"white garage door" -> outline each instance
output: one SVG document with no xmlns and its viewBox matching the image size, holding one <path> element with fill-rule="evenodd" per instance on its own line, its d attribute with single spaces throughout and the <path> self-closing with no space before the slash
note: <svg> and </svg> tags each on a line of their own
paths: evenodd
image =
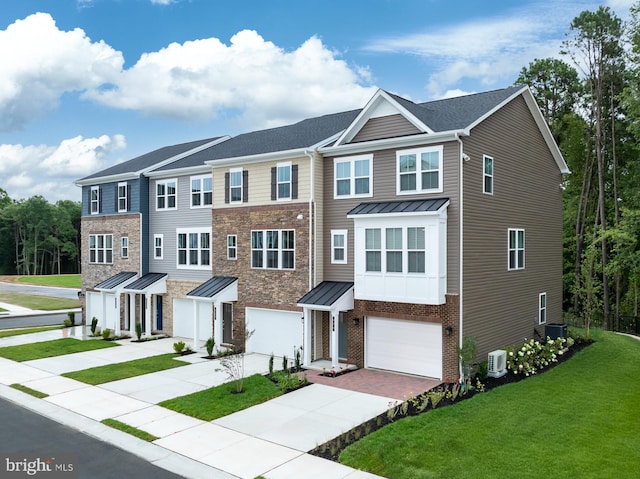
<svg viewBox="0 0 640 479">
<path fill-rule="evenodd" d="M 367 367 L 382 369 L 442 379 L 442 332 L 440 324 L 372 317 L 368 317 L 366 321 L 366 343 L 365 350 Z"/>
<path fill-rule="evenodd" d="M 116 324 L 120 317 L 120 312 L 116 306 L 116 295 L 112 293 L 103 294 L 98 292 L 86 292 L 87 324 L 90 324 L 94 316 L 98 319 L 98 326 L 102 329 L 109 328 L 115 331 L 116 327 Z"/>
<path fill-rule="evenodd" d="M 286 355 L 290 359 L 294 358 L 294 350 L 302 346 L 303 334 L 302 313 L 288 311 L 253 308 L 246 308 L 246 326 L 248 331 L 255 330 L 246 345 L 247 352 L 252 352 L 278 356 Z"/>
<path fill-rule="evenodd" d="M 104 321 L 102 311 L 102 303 L 101 294 L 96 292 L 86 292 L 86 323 L 90 325 L 94 316 L 98 319 L 98 325 L 100 328 L 104 328 Z"/>
<path fill-rule="evenodd" d="M 173 335 L 177 337 L 193 338 L 194 332 L 194 321 L 195 315 L 194 310 L 194 301 L 185 299 L 174 299 L 173 304 Z M 204 341 L 213 335 L 212 310 L 212 303 L 203 301 L 195 302 L 199 309 L 199 318 L 198 341 Z"/>
</svg>

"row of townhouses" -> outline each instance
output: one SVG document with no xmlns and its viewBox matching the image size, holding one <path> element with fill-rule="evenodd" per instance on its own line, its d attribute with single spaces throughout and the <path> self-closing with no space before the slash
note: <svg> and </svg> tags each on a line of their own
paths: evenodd
<svg viewBox="0 0 640 479">
<path fill-rule="evenodd" d="M 419 104 L 380 89 L 362 109 L 321 116 L 282 127 L 164 147 L 76 181 L 82 188 L 82 269 L 85 321 L 97 318 L 101 327 L 132 334 L 138 321 L 147 335 L 156 332 L 189 339 L 196 347 L 212 336 L 218 349 L 235 343 L 252 352 L 292 357 L 298 350 L 306 367 L 321 360 L 337 368 L 347 364 L 438 378 L 457 377 L 459 368 L 456 348 L 466 336 L 477 339 L 479 356 L 543 332 L 545 322 L 561 320 L 562 270 L 562 175 L 569 171 L 528 87 L 509 88 Z M 245 331 L 254 331 L 245 344 Z"/>
</svg>

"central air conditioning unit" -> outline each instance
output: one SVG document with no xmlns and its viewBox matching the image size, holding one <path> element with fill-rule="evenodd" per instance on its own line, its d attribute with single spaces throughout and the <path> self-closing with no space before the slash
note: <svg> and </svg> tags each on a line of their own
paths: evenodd
<svg viewBox="0 0 640 479">
<path fill-rule="evenodd" d="M 488 353 L 488 377 L 499 378 L 505 375 L 507 371 L 506 368 L 506 350 L 498 350 Z"/>
</svg>

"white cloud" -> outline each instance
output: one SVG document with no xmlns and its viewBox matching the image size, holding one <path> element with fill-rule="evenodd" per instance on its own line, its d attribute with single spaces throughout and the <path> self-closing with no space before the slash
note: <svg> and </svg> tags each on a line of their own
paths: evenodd
<svg viewBox="0 0 640 479">
<path fill-rule="evenodd" d="M 32 118 L 56 107 L 60 97 L 64 92 L 79 91 L 98 86 L 114 77 L 121 69 L 123 62 L 122 55 L 114 50 L 103 42 L 92 42 L 81 29 L 66 32 L 59 30 L 51 16 L 44 13 L 36 13 L 9 25 L 6 30 L 0 30 L 0 57 L 2 61 L 0 72 L 0 132 L 19 128 Z"/>
<path fill-rule="evenodd" d="M 97 138 L 84 138 L 80 136 L 64 140 L 58 146 L 38 145 L 0 144 L 0 175 L 3 179 L 2 187 L 7 191 L 12 199 L 28 198 L 40 194 L 52 202 L 74 196 L 80 199 L 80 189 L 75 196 L 69 194 L 75 188 L 73 181 L 107 167 L 114 162 L 109 161 L 109 156 L 126 148 L 126 141 L 123 135 L 103 135 Z"/>
<path fill-rule="evenodd" d="M 84 95 L 111 107 L 136 110 L 147 114 L 191 120 L 210 119 L 226 109 L 241 110 L 245 126 L 257 127 L 273 126 L 305 117 L 344 109 L 362 107 L 376 89 L 361 85 L 370 79 L 368 71 L 358 67 L 352 68 L 315 37 L 310 38 L 294 51 L 288 52 L 265 40 L 256 31 L 244 30 L 233 36 L 228 46 L 216 38 L 189 41 L 182 44 L 173 43 L 160 51 L 144 54 L 135 65 L 121 74 L 119 79 L 107 88 L 93 88 Z"/>
</svg>

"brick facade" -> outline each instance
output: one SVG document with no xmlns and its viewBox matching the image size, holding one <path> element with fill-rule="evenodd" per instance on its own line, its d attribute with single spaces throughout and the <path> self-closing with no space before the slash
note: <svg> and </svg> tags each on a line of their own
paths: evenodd
<svg viewBox="0 0 640 479">
<path fill-rule="evenodd" d="M 103 216 L 86 216 L 81 218 L 81 255 L 82 291 L 92 290 L 99 283 L 121 272 L 135 272 L 140 274 L 141 256 L 141 219 L 139 213 L 126 214 Z M 89 237 L 93 234 L 113 234 L 113 264 L 98 264 L 89 262 Z M 128 258 L 121 257 L 121 241 L 122 237 L 128 237 L 129 241 Z M 87 321 L 83 314 L 86 310 L 85 298 L 82 298 L 83 321 Z M 124 308 L 122 300 L 121 311 Z"/>
<path fill-rule="evenodd" d="M 238 277 L 238 301 L 233 304 L 234 325 L 233 330 L 234 341 L 240 346 L 243 342 L 246 307 L 258 307 L 285 310 L 303 311 L 296 306 L 297 302 L 309 289 L 309 253 L 310 243 L 308 205 L 303 203 L 262 206 L 240 207 L 213 209 L 213 274 Z M 285 230 L 295 229 L 295 270 L 256 269 L 251 267 L 251 230 Z M 227 235 L 237 235 L 237 260 L 227 260 Z"/>
<path fill-rule="evenodd" d="M 345 319 L 344 324 L 347 328 L 347 362 L 364 368 L 365 346 L 365 317 L 372 316 L 442 324 L 442 333 L 443 361 L 442 378 L 457 378 L 459 374 L 457 347 L 458 343 L 459 296 L 455 295 L 447 295 L 445 305 L 427 305 L 391 302 L 359 300 L 354 300 L 354 310 L 345 313 Z M 329 336 L 331 328 L 329 314 L 325 312 L 322 315 L 322 333 L 323 357 L 329 360 Z M 447 327 L 452 327 L 452 334 L 447 337 L 446 332 Z M 358 318 L 358 325 L 354 324 L 353 318 Z"/>
</svg>

